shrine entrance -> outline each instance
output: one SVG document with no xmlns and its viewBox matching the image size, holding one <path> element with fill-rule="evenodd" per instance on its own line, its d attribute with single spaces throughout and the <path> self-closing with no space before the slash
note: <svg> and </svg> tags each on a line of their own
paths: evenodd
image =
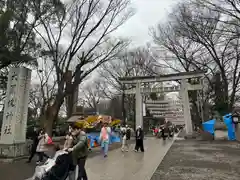
<svg viewBox="0 0 240 180">
<path fill-rule="evenodd" d="M 141 126 L 143 126 L 143 95 L 147 93 L 151 93 L 156 92 L 154 93 L 169 92 L 179 92 L 183 106 L 183 115 L 184 123 L 186 126 L 186 130 L 187 134 L 191 134 L 193 131 L 192 121 L 191 118 L 190 105 L 189 100 L 188 91 L 197 90 L 203 90 L 203 79 L 205 75 L 205 71 L 194 71 L 190 72 L 186 72 L 170 74 L 157 76 L 144 76 L 124 77 L 120 77 L 119 79 L 122 84 L 128 85 L 130 84 L 135 85 L 135 88 L 127 90 L 124 90 L 124 93 L 129 94 L 135 94 L 136 102 L 135 113 L 136 127 Z M 151 88 L 151 86 L 146 87 L 146 84 L 161 82 L 165 82 L 167 81 L 176 81 L 180 82 L 180 86 L 176 86 L 166 87 L 163 86 L 155 88 Z M 190 84 L 191 80 L 194 80 L 195 84 Z"/>
<path fill-rule="evenodd" d="M 183 105 L 181 100 L 173 100 L 169 99 L 159 100 L 150 100 L 150 99 L 145 101 L 146 107 L 149 111 L 152 116 L 158 118 L 164 118 L 168 123 L 168 121 L 171 122 L 176 125 L 181 125 L 185 124 L 184 120 Z"/>
</svg>

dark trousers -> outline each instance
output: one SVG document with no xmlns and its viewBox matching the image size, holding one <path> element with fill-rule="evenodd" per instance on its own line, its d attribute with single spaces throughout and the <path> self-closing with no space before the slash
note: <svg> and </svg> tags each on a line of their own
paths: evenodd
<svg viewBox="0 0 240 180">
<path fill-rule="evenodd" d="M 166 137 L 165 135 L 166 129 L 162 129 L 162 134 L 161 135 L 164 140 Z"/>
<path fill-rule="evenodd" d="M 144 152 L 143 139 L 136 139 L 136 141 L 135 150 L 138 151 L 139 149 L 139 147 L 141 151 Z"/>
<path fill-rule="evenodd" d="M 78 161 L 78 176 L 77 180 L 88 180 L 86 170 L 85 169 L 86 157 L 82 157 L 84 158 L 79 158 Z"/>
<path fill-rule="evenodd" d="M 39 157 L 39 161 L 42 162 L 44 158 L 44 157 L 48 159 L 50 157 L 43 152 L 38 152 Z"/>
<path fill-rule="evenodd" d="M 28 162 L 31 162 L 32 159 L 36 153 L 36 150 L 37 146 L 33 145 L 31 148 L 30 152 L 30 156 L 29 157 Z"/>
</svg>

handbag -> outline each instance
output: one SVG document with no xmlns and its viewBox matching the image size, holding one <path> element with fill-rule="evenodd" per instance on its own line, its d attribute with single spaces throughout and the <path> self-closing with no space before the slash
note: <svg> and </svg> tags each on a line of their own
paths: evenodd
<svg viewBox="0 0 240 180">
<path fill-rule="evenodd" d="M 48 145 L 52 145 L 53 143 L 52 138 L 48 136 L 47 143 Z"/>
</svg>

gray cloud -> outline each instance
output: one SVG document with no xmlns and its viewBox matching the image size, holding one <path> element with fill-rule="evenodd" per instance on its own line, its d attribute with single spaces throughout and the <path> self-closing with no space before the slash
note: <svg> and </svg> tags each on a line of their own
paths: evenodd
<svg viewBox="0 0 240 180">
<path fill-rule="evenodd" d="M 133 40 L 133 44 L 136 45 L 142 45 L 149 41 L 151 41 L 151 37 L 149 35 L 149 27 L 155 26 L 158 22 L 162 22 L 166 20 L 167 18 L 168 12 L 172 10 L 170 9 L 177 3 L 181 1 L 179 0 L 133 0 L 133 6 L 136 10 L 136 14 L 130 19 L 122 26 L 119 29 L 116 33 L 117 35 L 121 36 L 128 37 Z"/>
</svg>

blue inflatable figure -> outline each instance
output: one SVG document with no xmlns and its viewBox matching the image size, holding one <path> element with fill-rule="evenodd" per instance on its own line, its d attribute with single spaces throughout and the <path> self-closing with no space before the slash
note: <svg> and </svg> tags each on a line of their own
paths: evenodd
<svg viewBox="0 0 240 180">
<path fill-rule="evenodd" d="M 206 122 L 202 123 L 203 127 L 203 130 L 210 133 L 214 136 L 215 129 L 215 125 L 216 121 L 215 119 L 211 120 L 210 120 Z"/>
<path fill-rule="evenodd" d="M 235 125 L 232 121 L 232 115 L 230 114 L 226 114 L 228 115 L 223 116 L 224 120 L 225 125 L 226 124 L 228 131 L 228 139 L 231 140 L 236 140 L 235 133 Z"/>
</svg>

